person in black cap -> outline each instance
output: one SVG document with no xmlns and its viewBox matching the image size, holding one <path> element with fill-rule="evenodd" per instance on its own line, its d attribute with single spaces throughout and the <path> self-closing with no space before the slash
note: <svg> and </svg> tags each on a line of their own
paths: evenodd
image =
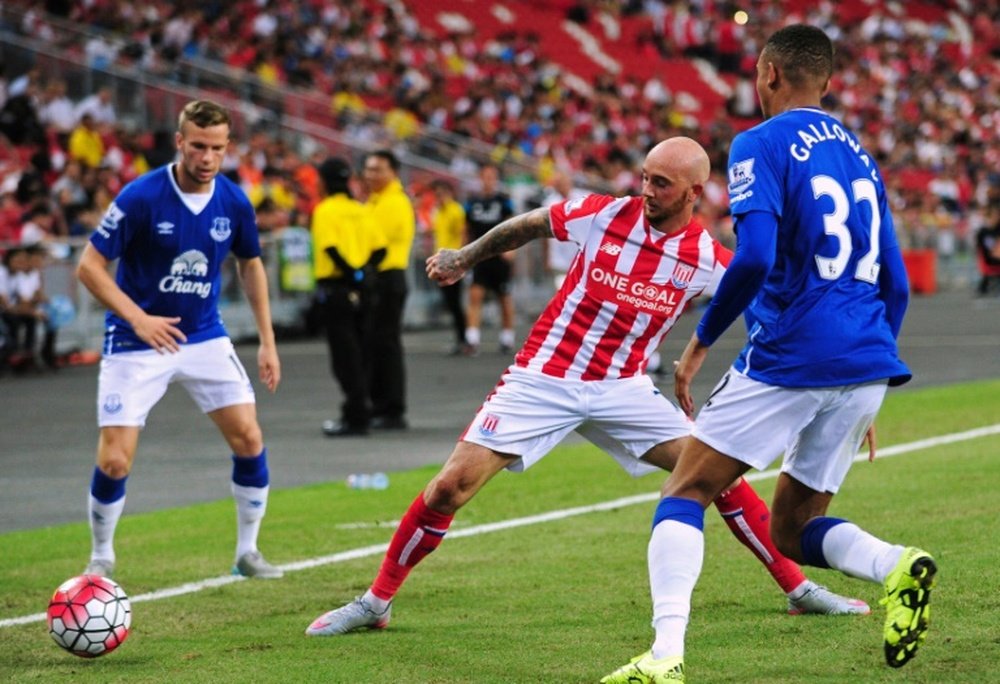
<svg viewBox="0 0 1000 684">
<path fill-rule="evenodd" d="M 353 174 L 349 162 L 339 158 L 328 158 L 318 166 L 318 172 L 323 188 L 324 198 L 315 208 L 311 223 L 315 273 L 317 281 L 317 298 L 330 352 L 331 369 L 344 395 L 340 420 L 325 420 L 322 426 L 324 434 L 330 437 L 364 435 L 368 433 L 371 409 L 364 359 L 364 341 L 371 325 L 371 290 L 375 269 L 386 253 L 385 240 L 368 211 L 353 198 L 349 183 Z"/>
</svg>

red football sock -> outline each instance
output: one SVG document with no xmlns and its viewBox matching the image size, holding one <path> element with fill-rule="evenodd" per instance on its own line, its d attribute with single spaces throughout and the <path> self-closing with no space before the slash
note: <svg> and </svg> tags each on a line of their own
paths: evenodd
<svg viewBox="0 0 1000 684">
<path fill-rule="evenodd" d="M 402 519 L 393 536 L 379 571 L 370 589 L 374 595 L 383 600 L 391 600 L 413 567 L 440 545 L 453 519 L 454 515 L 446 515 L 428 508 L 421 493 L 413 502 Z"/>
<path fill-rule="evenodd" d="M 793 561 L 785 557 L 776 549 L 770 535 L 769 526 L 770 513 L 767 505 L 746 480 L 741 478 L 736 486 L 720 495 L 715 499 L 714 503 L 728 526 L 737 539 L 754 553 L 786 594 L 798 587 L 807 579 L 798 565 Z"/>
</svg>

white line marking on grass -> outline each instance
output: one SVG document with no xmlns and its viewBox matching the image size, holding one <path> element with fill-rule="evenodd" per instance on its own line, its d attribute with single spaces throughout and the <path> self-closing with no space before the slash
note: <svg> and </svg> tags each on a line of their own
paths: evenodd
<svg viewBox="0 0 1000 684">
<path fill-rule="evenodd" d="M 530 516 L 472 526 L 465 529 L 451 530 L 447 536 L 453 538 L 474 536 L 531 525 L 559 520 L 599 511 L 612 510 L 638 504 L 655 501 L 660 498 L 659 492 L 651 492 L 594 504 L 558 510 Z M 880 449 L 878 453 L 878 458 L 886 458 L 924 449 L 993 435 L 1000 434 L 1000 423 L 989 426 L 910 442 Z M 329 555 L 285 564 L 278 566 L 287 573 L 382 554 L 388 549 L 388 542 L 349 550 Z M 132 602 L 145 602 L 194 593 L 207 589 L 244 581 L 246 577 L 226 575 L 159 590 L 131 597 Z M 45 612 L 0 620 L 0 628 L 45 621 Z M 776 477 L 779 473 L 779 468 L 746 475 L 746 480 L 755 481 Z M 854 461 L 864 461 L 869 457 L 866 451 L 855 456 Z"/>
</svg>

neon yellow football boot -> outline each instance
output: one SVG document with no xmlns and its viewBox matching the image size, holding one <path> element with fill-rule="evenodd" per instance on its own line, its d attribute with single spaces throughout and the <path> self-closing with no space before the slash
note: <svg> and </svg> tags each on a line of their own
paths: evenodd
<svg viewBox="0 0 1000 684">
<path fill-rule="evenodd" d="M 929 622 L 930 589 L 934 586 L 937 566 L 930 554 L 915 547 L 907 547 L 895 567 L 886 578 L 884 583 L 886 595 L 880 602 L 887 610 L 884 632 L 886 663 L 893 668 L 901 667 L 913 658 L 919 646 L 924 642 Z"/>
<path fill-rule="evenodd" d="M 674 684 L 685 681 L 683 657 L 668 657 L 657 661 L 653 657 L 650 650 L 634 658 L 626 664 L 600 680 L 600 684 Z"/>
</svg>

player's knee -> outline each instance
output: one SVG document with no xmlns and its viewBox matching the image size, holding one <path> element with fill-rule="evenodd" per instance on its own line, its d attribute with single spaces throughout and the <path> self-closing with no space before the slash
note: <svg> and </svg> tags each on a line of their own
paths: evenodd
<svg viewBox="0 0 1000 684">
<path fill-rule="evenodd" d="M 113 479 L 120 479 L 128 475 L 130 471 L 130 460 L 124 452 L 113 450 L 107 450 L 105 453 L 101 454 L 98 460 L 97 465 L 100 471 L 105 475 Z"/>
<path fill-rule="evenodd" d="M 440 473 L 428 486 L 425 491 L 425 502 L 428 507 L 438 512 L 450 515 L 454 513 L 466 503 L 472 494 L 462 483 L 460 479 L 445 473 Z"/>
<path fill-rule="evenodd" d="M 263 441 L 262 432 L 259 426 L 255 423 L 249 423 L 240 426 L 237 430 L 230 432 L 227 436 L 227 440 L 234 453 L 241 456 L 251 456 L 259 454 L 263 449 Z"/>
</svg>

